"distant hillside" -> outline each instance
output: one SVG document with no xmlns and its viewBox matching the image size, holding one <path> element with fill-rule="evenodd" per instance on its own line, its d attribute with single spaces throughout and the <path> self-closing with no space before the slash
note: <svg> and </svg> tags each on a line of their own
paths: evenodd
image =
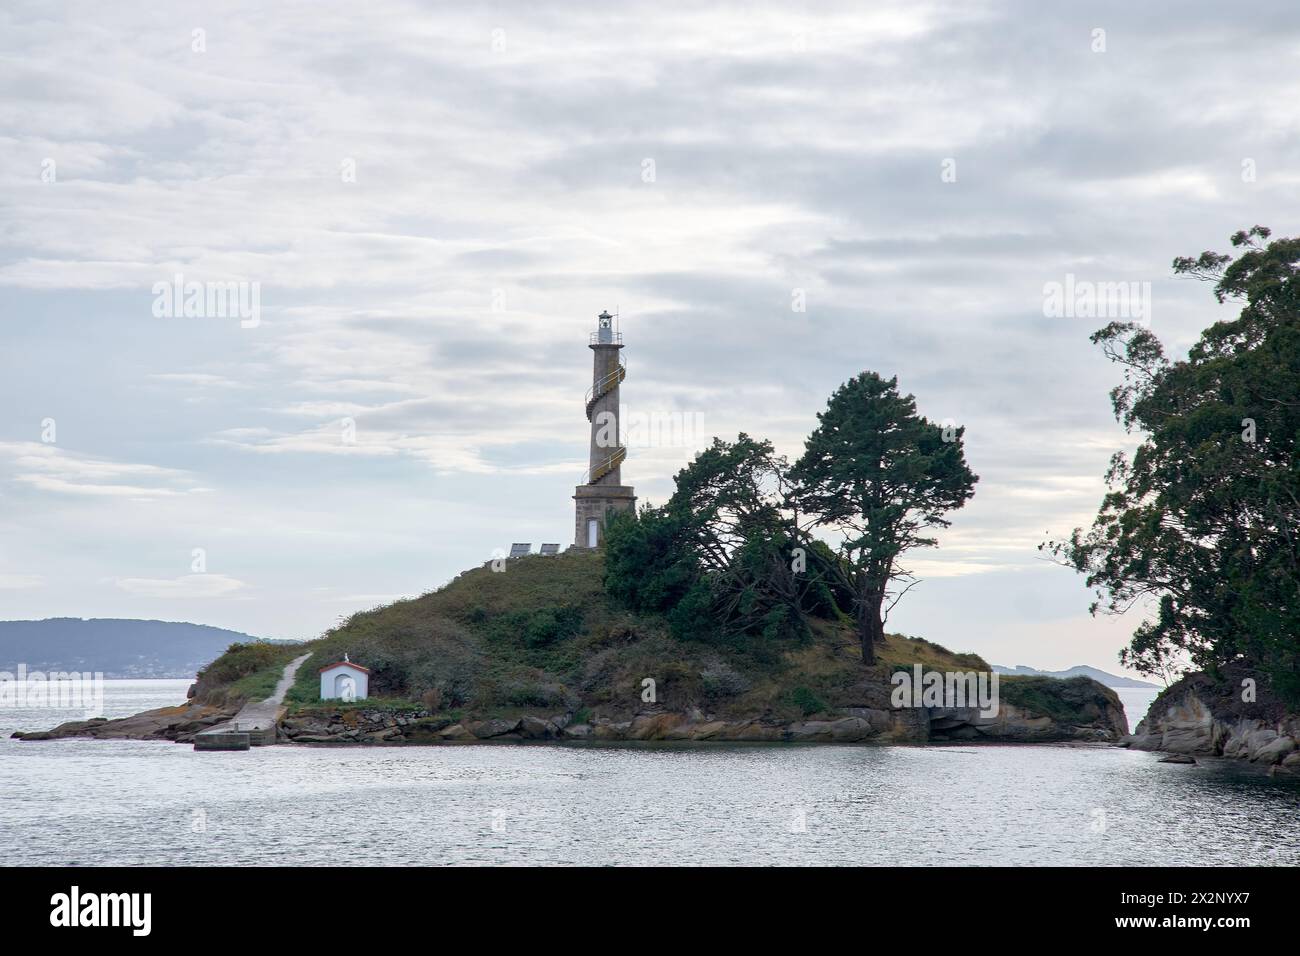
<svg viewBox="0 0 1300 956">
<path fill-rule="evenodd" d="M 258 640 L 246 634 L 206 625 L 151 620 L 57 618 L 34 621 L 0 621 L 0 670 L 14 672 L 20 662 L 30 670 L 102 672 L 107 677 L 188 678 L 225 651 L 232 643 Z"/>
<path fill-rule="evenodd" d="M 1088 677 L 1109 688 L 1145 688 L 1158 689 L 1159 685 L 1144 681 L 1116 675 L 1085 665 L 1078 665 L 1063 671 L 1044 671 L 1022 665 L 1011 668 L 999 665 L 993 665 L 993 670 L 998 674 L 1010 676 L 1041 676 L 1064 679 L 1083 676 Z"/>
</svg>

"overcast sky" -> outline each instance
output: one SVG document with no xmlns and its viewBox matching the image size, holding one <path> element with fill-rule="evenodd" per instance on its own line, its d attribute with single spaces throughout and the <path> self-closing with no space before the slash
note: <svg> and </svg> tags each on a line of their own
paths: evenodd
<svg viewBox="0 0 1300 956">
<path fill-rule="evenodd" d="M 1233 306 L 1216 306 L 1205 285 L 1170 277 L 1173 256 L 1226 248 L 1230 233 L 1258 222 L 1294 235 L 1299 182 L 1300 10 L 1288 2 L 1251 4 L 1248 17 L 1221 4 L 854 4 L 634 5 L 375 3 L 184 4 L 5 3 L 0 30 L 0 617 L 113 616 L 193 620 L 275 637 L 311 637 L 353 611 L 434 588 L 515 541 L 571 543 L 573 488 L 585 470 L 588 333 L 601 309 L 620 310 L 629 366 L 624 412 L 677 428 L 651 447 L 633 447 L 622 474 L 644 501 L 663 502 L 675 471 L 714 436 L 767 436 L 793 458 L 832 390 L 864 368 L 895 376 L 929 418 L 962 423 L 978 492 L 936 549 L 911 563 L 922 577 L 888 625 L 1003 664 L 1108 667 L 1137 620 L 1091 619 L 1083 580 L 1042 560 L 1035 545 L 1092 519 L 1108 457 L 1126 442 L 1106 399 L 1118 376 L 1086 339 L 1105 319 L 1045 315 L 1047 282 L 1150 282 L 1152 328 L 1178 353 Z M 157 316 L 155 286 L 180 274 L 188 281 L 258 283 L 260 318 Z"/>
</svg>

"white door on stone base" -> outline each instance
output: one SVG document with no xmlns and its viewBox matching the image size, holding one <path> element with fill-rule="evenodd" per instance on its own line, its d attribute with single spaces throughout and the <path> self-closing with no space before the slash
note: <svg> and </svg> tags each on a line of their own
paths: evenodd
<svg viewBox="0 0 1300 956">
<path fill-rule="evenodd" d="M 595 518 L 589 518 L 587 525 L 587 545 L 590 549 L 598 546 L 598 520 Z"/>
</svg>

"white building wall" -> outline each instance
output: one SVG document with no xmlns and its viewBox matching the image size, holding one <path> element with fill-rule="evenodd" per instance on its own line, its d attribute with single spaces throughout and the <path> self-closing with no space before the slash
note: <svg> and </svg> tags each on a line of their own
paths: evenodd
<svg viewBox="0 0 1300 956">
<path fill-rule="evenodd" d="M 342 696 L 338 688 L 338 679 L 342 674 L 351 677 L 355 684 L 355 691 L 356 699 L 366 699 L 368 695 L 368 673 L 350 664 L 338 664 L 320 673 L 320 698 L 324 700 L 337 699 Z"/>
</svg>

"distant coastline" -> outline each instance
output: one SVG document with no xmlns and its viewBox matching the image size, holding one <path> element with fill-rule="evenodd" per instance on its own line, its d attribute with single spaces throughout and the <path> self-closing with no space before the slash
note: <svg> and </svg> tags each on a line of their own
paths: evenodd
<svg viewBox="0 0 1300 956">
<path fill-rule="evenodd" d="M 135 619 L 66 617 L 35 620 L 0 621 L 0 671 L 13 671 L 20 662 L 28 671 L 101 673 L 107 679 L 141 679 L 194 678 L 198 671 L 225 652 L 233 644 L 263 640 L 239 631 L 195 623 Z M 292 641 L 272 640 L 267 643 L 296 643 Z"/>
<path fill-rule="evenodd" d="M 1037 676 L 1064 679 L 1083 676 L 1088 677 L 1109 688 L 1138 688 L 1160 690 L 1160 685 L 1137 679 L 1112 674 L 1087 665 L 1078 665 L 1062 671 L 1046 671 L 1023 665 L 1012 667 L 1000 665 L 991 665 L 992 670 L 999 674 L 1009 676 Z"/>
</svg>

